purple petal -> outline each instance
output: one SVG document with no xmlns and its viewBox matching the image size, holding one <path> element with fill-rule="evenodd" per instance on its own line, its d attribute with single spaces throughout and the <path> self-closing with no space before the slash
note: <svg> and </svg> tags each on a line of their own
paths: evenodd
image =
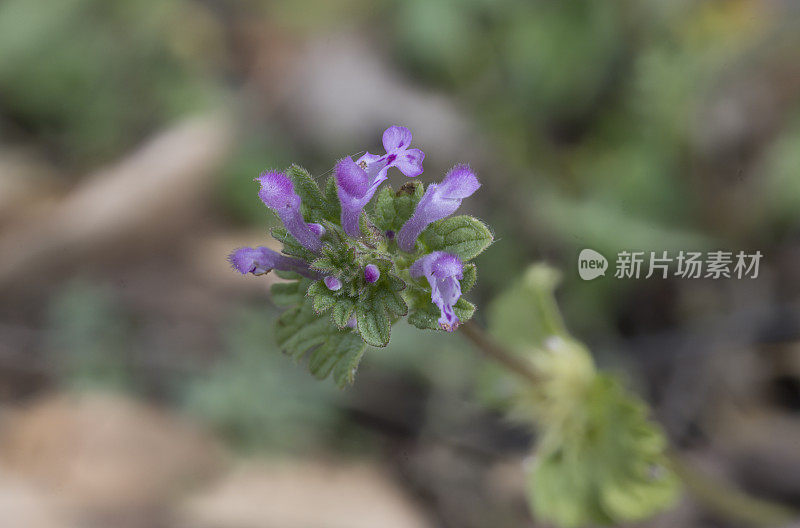
<svg viewBox="0 0 800 528">
<path fill-rule="evenodd" d="M 372 264 L 368 264 L 364 270 L 364 275 L 366 283 L 375 283 L 379 279 L 380 275 L 380 271 L 376 265 Z"/>
<path fill-rule="evenodd" d="M 415 177 L 419 175 L 423 172 L 422 164 L 425 156 L 424 152 L 418 149 L 409 149 L 398 155 L 393 164 L 395 166 L 407 177 Z"/>
<path fill-rule="evenodd" d="M 300 210 L 301 199 L 295 192 L 291 180 L 283 173 L 275 171 L 269 171 L 261 174 L 256 180 L 262 185 L 258 195 L 266 206 L 275 211 L 291 235 L 295 237 L 302 246 L 314 252 L 318 252 L 321 248 L 321 235 L 325 233 L 323 228 L 317 224 L 307 224 L 304 219 Z"/>
<path fill-rule="evenodd" d="M 470 196 L 479 189 L 481 185 L 474 173 L 468 165 L 457 165 L 449 171 L 440 185 L 440 191 L 444 197 L 452 199 L 462 199 Z"/>
<path fill-rule="evenodd" d="M 335 169 L 335 175 L 338 186 L 337 192 L 341 205 L 341 224 L 346 234 L 352 237 L 359 237 L 361 233 L 359 223 L 361 211 L 370 200 L 381 183 L 386 180 L 385 172 L 372 176 L 366 171 L 360 167 L 348 157 L 340 160 Z"/>
<path fill-rule="evenodd" d="M 258 195 L 268 208 L 276 210 L 296 208 L 300 206 L 300 197 L 295 193 L 293 185 L 291 181 L 284 173 L 276 171 L 268 171 L 263 173 L 255 180 L 262 185 Z"/>
<path fill-rule="evenodd" d="M 438 321 L 441 328 L 449 332 L 457 328 L 459 321 L 452 308 L 461 296 L 460 281 L 463 277 L 463 266 L 459 258 L 455 255 L 439 251 L 428 254 L 414 262 L 409 270 L 411 276 L 416 278 L 425 276 L 431 287 L 431 300 L 440 310 L 440 317 Z"/>
<path fill-rule="evenodd" d="M 429 185 L 417 206 L 413 215 L 402 227 L 397 237 L 398 245 L 403 251 L 410 252 L 414 250 L 417 238 L 427 226 L 433 222 L 444 218 L 455 212 L 461 204 L 462 199 L 469 196 L 479 188 L 480 184 L 472 171 L 466 166 L 455 166 L 446 176 L 442 183 Z"/>
<path fill-rule="evenodd" d="M 387 154 L 395 150 L 406 148 L 410 145 L 412 138 L 412 134 L 408 128 L 400 126 L 391 126 L 383 132 L 382 142 Z"/>
<path fill-rule="evenodd" d="M 376 154 L 371 154 L 367 152 L 356 160 L 356 165 L 357 164 L 363 167 L 363 165 L 375 162 L 381 159 L 381 156 Z"/>
<path fill-rule="evenodd" d="M 363 197 L 370 185 L 371 181 L 366 171 L 353 161 L 349 156 L 340 160 L 335 167 L 335 175 L 337 183 L 340 189 L 345 191 L 347 195 L 355 198 L 359 198 Z"/>
<path fill-rule="evenodd" d="M 252 273 L 255 275 L 261 275 L 267 273 L 273 269 L 296 272 L 309 278 L 318 278 L 318 274 L 309 268 L 308 264 L 304 260 L 288 257 L 266 247 L 260 246 L 255 248 L 245 247 L 239 248 L 232 252 L 228 257 L 229 261 L 236 270 L 243 274 Z"/>
</svg>

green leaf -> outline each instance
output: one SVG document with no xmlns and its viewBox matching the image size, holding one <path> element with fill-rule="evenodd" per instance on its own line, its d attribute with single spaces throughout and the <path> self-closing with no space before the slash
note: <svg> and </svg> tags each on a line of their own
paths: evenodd
<svg viewBox="0 0 800 528">
<path fill-rule="evenodd" d="M 391 320 L 387 314 L 387 310 L 382 298 L 376 295 L 373 290 L 366 289 L 361 295 L 356 306 L 356 310 L 357 328 L 363 340 L 369 345 L 379 347 L 383 347 L 387 345 L 390 339 Z"/>
<path fill-rule="evenodd" d="M 462 215 L 437 221 L 428 226 L 422 234 L 421 239 L 428 249 L 456 254 L 465 262 L 475 257 L 485 250 L 493 241 L 493 235 L 486 225 L 473 217 Z"/>
<path fill-rule="evenodd" d="M 274 227 L 271 231 L 272 236 L 283 244 L 282 252 L 287 255 L 298 257 L 310 262 L 315 258 L 315 254 L 305 248 L 283 227 Z"/>
<path fill-rule="evenodd" d="M 471 263 L 465 263 L 463 269 L 463 277 L 460 282 L 462 293 L 469 292 L 473 288 L 477 281 L 477 268 L 475 264 Z"/>
<path fill-rule="evenodd" d="M 307 222 L 318 222 L 325 217 L 326 208 L 325 199 L 320 191 L 316 182 L 307 170 L 297 165 L 292 165 L 287 171 L 287 175 L 293 182 L 295 191 L 301 199 L 302 203 L 301 209 L 303 216 Z"/>
<path fill-rule="evenodd" d="M 332 309 L 331 316 L 334 323 L 340 328 L 344 328 L 348 323 L 355 311 L 356 303 L 352 299 L 345 297 L 340 297 L 336 302 Z"/>
<path fill-rule="evenodd" d="M 316 314 L 308 303 L 304 303 L 286 311 L 276 320 L 276 337 L 278 345 L 288 354 L 298 360 L 310 352 L 308 369 L 319 378 L 327 377 L 332 371 L 334 380 L 339 387 L 343 387 L 353 382 L 356 370 L 365 350 L 365 342 L 350 330 L 340 330 L 331 324 L 330 318 Z"/>
<path fill-rule="evenodd" d="M 398 292 L 387 287 L 383 287 L 376 291 L 376 302 L 381 303 L 385 308 L 388 313 L 394 316 L 399 317 L 405 316 L 408 312 L 408 307 L 402 297 Z"/>
<path fill-rule="evenodd" d="M 379 229 L 385 230 L 393 229 L 395 216 L 396 214 L 393 203 L 394 199 L 394 194 L 390 186 L 387 185 L 380 190 L 375 198 L 373 213 L 373 217 L 375 224 Z"/>
<path fill-rule="evenodd" d="M 318 314 L 322 314 L 332 308 L 337 303 L 337 295 L 326 287 L 323 281 L 319 280 L 314 282 L 308 287 L 307 294 L 312 301 L 313 310 Z"/>
<path fill-rule="evenodd" d="M 440 309 L 430 300 L 430 291 L 416 287 L 414 293 L 409 294 L 413 308 L 408 318 L 408 322 L 420 329 L 427 330 L 441 330 L 438 320 L 440 316 Z M 454 306 L 454 311 L 461 324 L 472 318 L 476 309 L 474 305 L 461 297 Z"/>
<path fill-rule="evenodd" d="M 327 181 L 324 194 L 326 206 L 326 218 L 333 222 L 337 222 L 340 220 L 341 206 L 339 201 L 335 176 L 331 175 Z"/>
<path fill-rule="evenodd" d="M 311 262 L 310 265 L 312 268 L 323 273 L 328 272 L 333 272 L 337 270 L 337 265 L 335 264 L 330 256 L 325 256 L 316 259 Z"/>
<path fill-rule="evenodd" d="M 396 193 L 388 186 L 384 187 L 375 198 L 373 211 L 371 215 L 376 226 L 382 231 L 393 230 L 397 232 L 413 213 L 424 192 L 424 187 L 419 181 L 411 181 L 404 184 Z"/>
<path fill-rule="evenodd" d="M 568 336 L 555 299 L 554 291 L 560 280 L 560 272 L 541 263 L 528 268 L 521 279 L 515 281 L 499 296 L 490 305 L 488 311 L 489 329 L 496 338 L 508 346 L 523 349 L 534 347 L 543 347 L 547 339 L 552 336 Z"/>
<path fill-rule="evenodd" d="M 614 379 L 598 374 L 582 394 L 582 400 L 575 404 L 580 411 L 567 413 L 561 422 L 548 423 L 543 433 L 544 438 L 528 477 L 528 494 L 531 507 L 538 518 L 566 527 L 600 524 L 619 524 L 643 519 L 671 505 L 676 499 L 679 489 L 677 479 L 668 466 L 664 452 L 666 441 L 658 428 L 647 419 L 646 406 L 636 398 L 626 393 Z"/>
<path fill-rule="evenodd" d="M 340 338 L 336 338 L 313 351 L 309 358 L 308 367 L 310 372 L 319 379 L 324 379 L 333 372 L 334 381 L 340 387 L 352 384 L 360 361 L 366 349 L 366 345 L 357 334 L 350 332 Z"/>
<path fill-rule="evenodd" d="M 311 281 L 307 279 L 304 279 L 295 281 L 274 283 L 271 287 L 271 294 L 273 302 L 279 306 L 291 306 L 302 302 Z"/>
<path fill-rule="evenodd" d="M 394 204 L 395 214 L 395 229 L 400 229 L 405 222 L 412 216 L 417 205 L 424 193 L 424 185 L 420 182 L 413 180 L 403 184 L 395 194 Z"/>
</svg>

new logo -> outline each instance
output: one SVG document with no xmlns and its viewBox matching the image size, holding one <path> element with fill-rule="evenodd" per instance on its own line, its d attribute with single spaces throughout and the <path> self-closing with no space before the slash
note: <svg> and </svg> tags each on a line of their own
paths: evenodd
<svg viewBox="0 0 800 528">
<path fill-rule="evenodd" d="M 588 281 L 604 275 L 608 267 L 608 261 L 603 255 L 596 251 L 588 248 L 582 250 L 578 257 L 578 272 L 580 277 L 584 280 Z"/>
</svg>

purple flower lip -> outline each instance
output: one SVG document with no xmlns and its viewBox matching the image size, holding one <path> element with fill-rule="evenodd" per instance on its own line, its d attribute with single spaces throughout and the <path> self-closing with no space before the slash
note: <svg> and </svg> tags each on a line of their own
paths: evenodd
<svg viewBox="0 0 800 528">
<path fill-rule="evenodd" d="M 243 274 L 251 273 L 255 275 L 262 275 L 267 273 L 273 269 L 294 272 L 309 278 L 315 279 L 319 278 L 319 274 L 312 270 L 306 262 L 300 259 L 288 257 L 266 247 L 260 246 L 255 248 L 247 247 L 238 248 L 229 255 L 228 259 L 234 269 Z"/>
<path fill-rule="evenodd" d="M 380 271 L 376 265 L 372 264 L 368 264 L 364 270 L 364 275 L 366 283 L 376 283 L 380 276 Z"/>
<path fill-rule="evenodd" d="M 383 132 L 382 142 L 386 153 L 383 157 L 367 153 L 359 159 L 357 163 L 365 163 L 367 171 L 374 170 L 380 176 L 385 176 L 389 168 L 396 167 L 405 175 L 409 177 L 415 177 L 422 173 L 422 165 L 425 155 L 420 149 L 408 149 L 412 139 L 412 134 L 408 128 L 394 125 Z"/>
<path fill-rule="evenodd" d="M 332 291 L 337 291 L 341 289 L 342 285 L 341 281 L 337 278 L 333 276 L 327 276 L 324 278 L 324 282 L 327 288 Z"/>
<path fill-rule="evenodd" d="M 457 210 L 463 199 L 473 194 L 481 185 L 473 171 L 466 165 L 456 165 L 447 174 L 441 184 L 432 184 L 428 186 L 413 215 L 402 227 L 397 237 L 398 246 L 405 252 L 413 252 L 417 239 L 424 229 L 433 222 L 445 218 Z"/>
<path fill-rule="evenodd" d="M 293 183 L 284 173 L 276 171 L 268 171 L 263 173 L 255 180 L 261 184 L 259 196 L 266 206 L 275 211 L 291 235 L 295 237 L 302 246 L 316 253 L 321 249 L 321 237 L 324 231 L 321 225 L 315 224 L 307 224 L 303 218 L 300 209 L 302 199 L 295 193 Z"/>
<path fill-rule="evenodd" d="M 441 328 L 446 331 L 451 332 L 457 328 L 460 323 L 452 308 L 461 296 L 461 287 L 459 281 L 463 279 L 463 266 L 459 258 L 454 254 L 438 251 L 424 256 L 413 263 L 409 270 L 411 276 L 417 278 L 425 276 L 431 287 L 431 300 L 440 310 L 440 316 L 438 322 Z"/>
</svg>

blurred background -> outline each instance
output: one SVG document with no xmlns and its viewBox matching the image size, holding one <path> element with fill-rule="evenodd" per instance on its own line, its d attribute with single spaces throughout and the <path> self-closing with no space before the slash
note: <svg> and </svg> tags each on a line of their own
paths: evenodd
<svg viewBox="0 0 800 528">
<path fill-rule="evenodd" d="M 388 348 L 368 350 L 353 388 L 343 391 L 313 378 L 274 348 L 271 327 L 277 312 L 268 295 L 272 277 L 240 277 L 224 259 L 235 246 L 267 244 L 275 219 L 259 200 L 253 178 L 264 169 L 300 163 L 321 179 L 343 155 L 379 150 L 381 131 L 393 124 L 407 125 L 426 154 L 424 182 L 438 181 L 455 162 L 471 163 L 485 185 L 462 208 L 492 225 L 498 242 L 479 258 L 480 280 L 469 299 L 484 309 L 532 261 L 547 261 L 565 272 L 559 299 L 571 332 L 590 345 L 600 365 L 617 373 L 648 402 L 673 443 L 693 465 L 757 496 L 800 508 L 800 4 L 787 0 L 553 2 L 544 0 L 230 0 L 3 0 L 0 4 L 0 526 L 12 528 L 140 527 L 187 528 L 531 527 L 521 466 L 534 438 L 481 401 L 485 362 L 461 336 L 423 333 L 402 322 Z M 764 256 L 757 280 L 601 279 L 586 283 L 577 277 L 576 254 L 587 246 L 613 259 L 619 250 L 760 250 Z M 640 525 L 650 528 L 739 526 L 688 496 L 674 509 Z"/>
</svg>

